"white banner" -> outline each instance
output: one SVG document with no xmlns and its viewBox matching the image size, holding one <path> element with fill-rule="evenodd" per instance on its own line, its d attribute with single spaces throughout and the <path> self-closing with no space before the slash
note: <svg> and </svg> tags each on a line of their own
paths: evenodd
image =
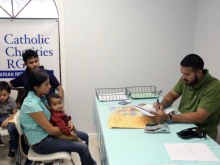
<svg viewBox="0 0 220 165">
<path fill-rule="evenodd" d="M 27 49 L 31 49 L 36 50 L 39 56 L 40 61 L 40 65 L 43 65 L 45 69 L 51 70 L 59 81 L 60 81 L 59 43 L 58 22 L 57 20 L 31 20 L 19 19 L 15 20 L 5 19 L 0 19 L 0 26 L 1 27 L 0 34 L 0 81 L 8 81 L 16 77 L 22 73 L 25 69 L 24 63 L 22 57 L 22 52 Z"/>
</svg>

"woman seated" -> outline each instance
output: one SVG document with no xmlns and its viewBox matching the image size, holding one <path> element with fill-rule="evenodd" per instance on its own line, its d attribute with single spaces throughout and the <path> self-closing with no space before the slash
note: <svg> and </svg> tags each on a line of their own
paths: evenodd
<svg viewBox="0 0 220 165">
<path fill-rule="evenodd" d="M 47 102 L 45 97 L 43 97 L 49 93 L 51 87 L 49 81 L 49 76 L 45 71 L 40 69 L 36 69 L 31 72 L 28 78 L 29 91 L 27 95 L 22 104 L 20 112 L 20 121 L 29 144 L 30 144 L 35 152 L 41 154 L 48 154 L 65 151 L 66 152 L 76 152 L 79 154 L 81 161 L 83 165 L 96 165 L 96 163 L 91 156 L 90 152 L 88 148 L 87 144 L 81 142 L 73 141 L 57 138 L 55 136 L 63 135 L 59 128 L 52 125 L 49 120 L 50 120 L 51 116 L 50 112 L 47 107 Z M 74 128 L 70 121 L 70 131 Z M 79 138 L 82 133 L 81 133 L 78 134 Z"/>
</svg>

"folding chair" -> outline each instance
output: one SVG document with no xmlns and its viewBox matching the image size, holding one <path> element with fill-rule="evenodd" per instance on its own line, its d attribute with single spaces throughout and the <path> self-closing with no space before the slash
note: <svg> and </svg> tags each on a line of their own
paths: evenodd
<svg viewBox="0 0 220 165">
<path fill-rule="evenodd" d="M 34 151 L 30 145 L 30 147 L 28 152 L 28 156 L 24 155 L 26 157 L 30 160 L 35 162 L 35 165 L 40 165 L 40 163 L 45 162 L 50 162 L 54 161 L 57 165 L 60 165 L 59 160 L 67 160 L 71 161 L 72 165 L 76 165 L 75 164 L 71 156 L 71 153 L 65 152 L 59 152 L 51 154 L 38 154 L 35 152 Z M 21 141 L 21 137 L 23 134 L 23 130 L 20 123 L 20 111 L 18 111 L 14 117 L 14 119 L 15 125 L 18 131 L 19 135 L 19 147 L 22 151 Z M 23 151 L 20 152 L 23 153 Z"/>
</svg>

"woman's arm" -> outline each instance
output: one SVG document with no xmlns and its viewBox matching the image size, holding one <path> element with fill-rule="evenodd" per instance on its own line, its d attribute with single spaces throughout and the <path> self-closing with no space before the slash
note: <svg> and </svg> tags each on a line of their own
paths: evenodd
<svg viewBox="0 0 220 165">
<path fill-rule="evenodd" d="M 63 99 L 64 92 L 62 87 L 61 86 L 60 84 L 56 89 L 58 90 L 58 93 L 61 97 Z"/>
<path fill-rule="evenodd" d="M 29 114 L 43 129 L 51 135 L 58 136 L 56 135 L 61 135 L 63 134 L 58 127 L 54 127 L 48 120 L 45 115 L 43 111 L 39 112 L 29 113 Z"/>
</svg>

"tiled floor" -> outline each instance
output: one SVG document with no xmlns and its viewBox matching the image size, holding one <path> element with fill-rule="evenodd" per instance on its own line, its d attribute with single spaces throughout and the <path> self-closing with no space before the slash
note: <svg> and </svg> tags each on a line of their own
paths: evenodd
<svg viewBox="0 0 220 165">
<path fill-rule="evenodd" d="M 8 149 L 8 143 L 7 145 L 8 138 L 9 137 L 5 136 L 1 138 L 6 145 L 3 147 L 0 146 L 0 165 L 15 165 L 15 160 L 11 160 L 7 159 Z M 90 143 L 89 146 L 90 151 L 92 156 L 95 161 L 96 159 L 97 165 L 101 165 L 100 160 L 99 152 L 98 150 L 97 139 L 93 136 L 92 138 L 91 136 L 89 143 Z M 72 153 L 72 156 L 75 163 L 75 165 L 81 165 L 80 159 L 77 153 Z M 63 165 L 70 165 L 72 164 L 68 161 L 64 161 L 64 162 L 60 164 Z M 22 162 L 21 165 L 25 164 L 24 163 L 24 160 L 26 159 L 22 158 Z"/>
</svg>

